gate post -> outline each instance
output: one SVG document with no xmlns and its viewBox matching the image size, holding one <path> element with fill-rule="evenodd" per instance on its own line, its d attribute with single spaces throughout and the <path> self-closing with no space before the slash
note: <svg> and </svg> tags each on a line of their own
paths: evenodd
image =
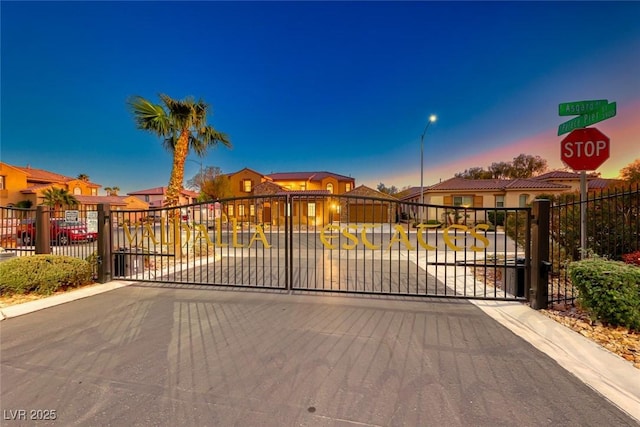
<svg viewBox="0 0 640 427">
<path fill-rule="evenodd" d="M 35 231 L 35 254 L 51 254 L 50 237 L 50 208 L 47 206 L 36 206 Z"/>
<path fill-rule="evenodd" d="M 549 238 L 550 204 L 550 200 L 540 199 L 534 199 L 532 209 L 532 250 L 531 273 L 531 288 L 529 296 L 529 300 L 532 308 L 537 310 L 547 308 L 548 304 L 548 282 Z"/>
<path fill-rule="evenodd" d="M 111 269 L 112 263 L 111 230 L 112 232 L 110 209 L 110 204 L 97 204 L 98 220 L 98 237 L 97 244 L 98 266 L 98 283 L 106 283 L 110 281 L 112 277 L 112 273 Z"/>
</svg>

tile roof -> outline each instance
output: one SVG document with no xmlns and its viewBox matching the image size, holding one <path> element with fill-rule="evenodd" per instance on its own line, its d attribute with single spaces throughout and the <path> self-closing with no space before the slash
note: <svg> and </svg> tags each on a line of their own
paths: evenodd
<svg viewBox="0 0 640 427">
<path fill-rule="evenodd" d="M 276 193 L 276 195 L 286 195 L 307 196 L 319 196 L 330 195 L 331 193 L 327 190 L 285 190 L 280 192 Z"/>
<path fill-rule="evenodd" d="M 565 171 L 555 170 L 557 171 L 551 171 L 531 178 L 537 180 L 560 179 L 579 179 L 581 174 L 574 172 Z M 596 177 L 598 175 L 592 174 L 586 174 L 590 178 Z"/>
<path fill-rule="evenodd" d="M 317 172 L 294 172 L 274 173 L 266 175 L 265 176 L 275 181 L 287 181 L 291 180 L 310 181 L 320 181 L 325 178 L 330 177 L 335 178 L 340 181 L 350 181 L 354 180 L 354 178 L 334 173 L 323 171 Z"/>
<path fill-rule="evenodd" d="M 267 177 L 261 173 L 249 168 L 246 167 L 238 171 L 231 173 L 225 174 L 226 176 L 230 176 L 235 175 L 243 171 L 248 171 L 254 173 L 263 177 Z"/>
<path fill-rule="evenodd" d="M 127 193 L 129 195 L 164 195 L 166 192 L 166 187 L 154 187 L 156 188 L 145 189 Z"/>
<path fill-rule="evenodd" d="M 165 185 L 164 187 L 157 187 L 126 193 L 129 195 L 165 195 L 167 188 Z M 198 197 L 200 193 L 187 189 L 183 189 L 180 194 L 191 197 Z"/>
<path fill-rule="evenodd" d="M 43 183 L 41 184 L 35 184 L 28 187 L 19 191 L 23 194 L 34 194 L 39 190 L 48 188 L 53 186 L 53 183 Z"/>
<path fill-rule="evenodd" d="M 532 179 L 516 179 L 512 180 L 494 179 L 476 179 L 452 178 L 442 182 L 425 188 L 425 191 L 479 190 L 482 191 L 504 191 L 507 189 L 546 189 L 565 190 L 570 189 L 570 186 L 549 182 Z"/>
<path fill-rule="evenodd" d="M 82 195 L 75 195 L 74 197 L 82 204 L 97 204 L 102 203 L 114 205 L 120 205 L 124 206 L 127 205 L 126 198 L 126 196 L 104 196 Z"/>
<path fill-rule="evenodd" d="M 28 180 L 35 181 L 54 183 L 62 183 L 67 182 L 74 179 L 63 175 L 36 168 L 15 166 L 18 169 L 28 174 Z"/>
</svg>

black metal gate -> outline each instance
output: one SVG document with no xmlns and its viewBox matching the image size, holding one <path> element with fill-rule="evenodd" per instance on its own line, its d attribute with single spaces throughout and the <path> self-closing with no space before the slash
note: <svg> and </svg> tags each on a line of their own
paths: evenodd
<svg viewBox="0 0 640 427">
<path fill-rule="evenodd" d="M 115 248 L 111 261 L 112 277 L 146 281 L 278 289 L 293 291 L 336 292 L 413 296 L 477 298 L 484 299 L 526 299 L 529 290 L 531 212 L 529 208 L 486 208 L 427 205 L 401 202 L 391 197 L 339 196 L 310 192 L 236 198 L 175 208 L 144 211 L 112 211 L 110 245 Z"/>
</svg>

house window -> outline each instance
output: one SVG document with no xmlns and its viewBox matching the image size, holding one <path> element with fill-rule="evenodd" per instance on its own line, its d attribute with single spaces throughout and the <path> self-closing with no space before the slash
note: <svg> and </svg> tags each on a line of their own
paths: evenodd
<svg viewBox="0 0 640 427">
<path fill-rule="evenodd" d="M 252 189 L 252 181 L 249 179 L 245 179 L 242 184 L 243 186 L 243 191 L 247 193 L 251 193 Z"/>
<path fill-rule="evenodd" d="M 315 217 L 316 215 L 316 204 L 313 202 L 310 203 L 309 202 L 307 207 L 308 211 L 308 216 L 311 217 Z"/>
<path fill-rule="evenodd" d="M 77 187 L 75 187 L 73 191 L 73 194 L 76 195 L 81 195 L 82 193 L 81 188 Z"/>
<path fill-rule="evenodd" d="M 300 190 L 305 191 L 306 189 L 306 183 L 300 183 Z"/>
<path fill-rule="evenodd" d="M 348 192 L 352 190 L 352 184 L 350 183 L 346 183 L 345 188 L 345 192 Z"/>
<path fill-rule="evenodd" d="M 238 216 L 242 218 L 245 214 L 245 205 L 241 204 L 238 207 Z"/>
<path fill-rule="evenodd" d="M 150 198 L 149 200 L 149 195 L 144 195 L 144 200 L 145 202 L 149 202 Z"/>
<path fill-rule="evenodd" d="M 519 197 L 519 207 L 526 207 L 528 203 L 528 199 L 529 195 L 527 194 L 521 194 Z"/>
<path fill-rule="evenodd" d="M 6 189 L 5 184 L 6 177 L 1 175 L 0 176 L 0 190 L 4 190 Z"/>
<path fill-rule="evenodd" d="M 454 206 L 459 206 L 468 207 L 473 206 L 473 196 L 453 196 L 453 202 Z"/>
<path fill-rule="evenodd" d="M 234 205 L 228 205 L 227 210 L 229 218 L 234 216 Z"/>
<path fill-rule="evenodd" d="M 326 186 L 326 190 L 331 194 L 333 194 L 333 185 L 332 183 L 328 183 Z"/>
<path fill-rule="evenodd" d="M 97 190 L 96 188 L 92 188 L 91 190 L 91 194 L 95 196 L 97 195 Z"/>
<path fill-rule="evenodd" d="M 249 207 L 250 215 L 250 217 L 254 217 L 255 215 L 255 205 L 251 204 Z"/>
<path fill-rule="evenodd" d="M 500 208 L 504 207 L 504 204 L 505 196 L 495 196 L 495 207 Z"/>
</svg>

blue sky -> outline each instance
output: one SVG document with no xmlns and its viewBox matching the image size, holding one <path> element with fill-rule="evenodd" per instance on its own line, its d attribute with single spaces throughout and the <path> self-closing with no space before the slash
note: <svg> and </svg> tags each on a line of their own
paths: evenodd
<svg viewBox="0 0 640 427">
<path fill-rule="evenodd" d="M 557 126 L 570 117 L 558 117 L 558 103 L 602 98 L 618 102 L 618 115 L 596 126 L 611 138 L 611 157 L 599 171 L 614 178 L 621 167 L 640 157 L 640 2 L 30 2 L 1 2 L 1 160 L 10 164 L 35 167 L 73 176 L 84 173 L 102 186 L 118 186 L 124 192 L 168 184 L 172 159 L 156 137 L 136 129 L 125 101 L 134 94 L 157 101 L 159 92 L 181 99 L 192 94 L 213 106 L 209 122 L 230 136 L 234 149 L 212 149 L 202 161 L 204 166 L 219 166 L 226 174 L 247 167 L 263 173 L 324 170 L 354 177 L 358 184 L 374 187 L 380 182 L 400 188 L 420 184 L 420 136 L 431 113 L 439 117 L 425 135 L 425 186 L 467 168 L 510 159 L 523 152 L 547 158 L 551 167 L 561 168 Z M 198 172 L 200 158 L 186 164 L 187 178 Z"/>
</svg>

